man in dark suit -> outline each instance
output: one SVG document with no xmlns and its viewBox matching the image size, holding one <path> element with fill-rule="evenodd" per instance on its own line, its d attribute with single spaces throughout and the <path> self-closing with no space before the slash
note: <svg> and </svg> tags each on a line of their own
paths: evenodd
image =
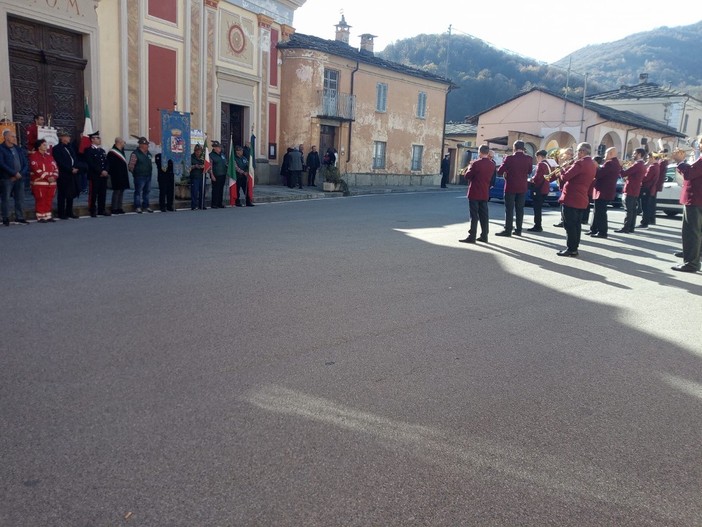
<svg viewBox="0 0 702 527">
<path fill-rule="evenodd" d="M 89 210 L 91 217 L 97 217 L 97 215 L 108 216 L 112 214 L 106 210 L 107 179 L 109 176 L 107 162 L 107 155 L 105 151 L 101 146 L 101 139 L 99 131 L 89 135 L 91 142 L 91 147 L 85 150 L 84 155 L 88 166 L 89 188 Z"/>
<path fill-rule="evenodd" d="M 212 141 L 212 151 L 210 152 L 212 189 L 212 193 L 211 208 L 216 209 L 221 208 L 225 208 L 223 201 L 225 184 L 227 179 L 228 163 L 226 157 L 223 155 L 221 142 L 216 141 Z"/>
<path fill-rule="evenodd" d="M 481 145 L 479 149 L 479 158 L 471 163 L 464 177 L 468 180 L 468 188 L 467 195 L 469 202 L 469 207 L 471 224 L 467 238 L 458 241 L 465 243 L 476 243 L 477 226 L 480 222 L 481 231 L 481 235 L 477 240 L 487 243 L 488 239 L 489 224 L 488 205 L 490 183 L 495 169 L 495 164 L 489 156 L 489 146 L 485 145 Z"/>
<path fill-rule="evenodd" d="M 582 220 L 582 215 L 589 205 L 589 192 L 597 170 L 597 165 L 591 157 L 591 144 L 582 142 L 577 146 L 577 160 L 561 176 L 563 187 L 559 201 L 563 207 L 564 226 L 567 236 L 567 248 L 556 253 L 560 256 L 578 256 L 578 250 L 581 236 Z"/>
<path fill-rule="evenodd" d="M 646 170 L 644 162 L 647 154 L 643 148 L 637 148 L 634 152 L 634 164 L 621 173 L 625 181 L 623 192 L 625 195 L 625 201 L 626 215 L 623 227 L 615 231 L 617 233 L 633 233 L 635 229 L 639 195 Z"/>
<path fill-rule="evenodd" d="M 516 208 L 516 224 L 515 235 L 521 236 L 525 201 L 528 184 L 528 177 L 532 170 L 533 161 L 531 156 L 525 153 L 525 142 L 518 140 L 513 143 L 513 154 L 506 157 L 496 172 L 504 176 L 505 182 L 504 191 L 505 213 L 505 221 L 504 230 L 495 235 L 507 237 L 512 236 L 514 212 Z"/>
<path fill-rule="evenodd" d="M 594 206 L 593 220 L 588 234 L 593 237 L 608 238 L 608 228 L 607 207 L 610 201 L 614 200 L 616 196 L 616 186 L 621 170 L 621 166 L 617 157 L 617 149 L 612 147 L 606 150 L 604 164 L 598 168 L 596 172 L 593 192 Z"/>
<path fill-rule="evenodd" d="M 550 173 L 551 168 L 546 159 L 548 154 L 546 150 L 539 150 L 536 154 L 537 164 L 534 176 L 531 178 L 531 182 L 533 195 L 532 200 L 532 204 L 534 212 L 534 226 L 526 230 L 533 232 L 542 232 L 542 210 L 544 201 L 550 190 L 550 180 L 545 177 Z"/>
</svg>

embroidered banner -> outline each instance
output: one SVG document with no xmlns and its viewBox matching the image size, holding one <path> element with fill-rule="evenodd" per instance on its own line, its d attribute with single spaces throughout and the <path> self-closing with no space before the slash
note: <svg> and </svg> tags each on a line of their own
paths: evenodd
<svg viewBox="0 0 702 527">
<path fill-rule="evenodd" d="M 190 113 L 166 110 L 161 110 L 162 148 L 162 159 L 165 164 L 170 160 L 173 161 L 174 169 L 174 173 L 177 180 L 184 172 L 189 174 L 190 166 L 191 140 L 190 131 Z"/>
</svg>

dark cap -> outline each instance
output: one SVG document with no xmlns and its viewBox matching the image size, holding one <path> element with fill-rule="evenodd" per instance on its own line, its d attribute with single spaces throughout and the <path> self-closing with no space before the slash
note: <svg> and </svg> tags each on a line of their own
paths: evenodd
<svg viewBox="0 0 702 527">
<path fill-rule="evenodd" d="M 221 147 L 221 143 L 218 141 L 212 141 L 211 145 L 212 145 L 213 149 L 215 147 Z"/>
<path fill-rule="evenodd" d="M 100 136 L 100 132 L 98 131 L 93 132 L 95 133 L 89 134 L 88 133 L 88 137 L 92 139 L 93 138 L 99 138 Z"/>
<path fill-rule="evenodd" d="M 71 135 L 68 131 L 64 130 L 60 130 L 57 132 L 57 136 L 60 137 L 70 137 Z"/>
<path fill-rule="evenodd" d="M 148 139 L 147 139 L 144 137 L 139 137 L 137 142 L 138 142 L 139 145 L 143 145 L 144 144 L 148 145 L 149 143 Z"/>
</svg>

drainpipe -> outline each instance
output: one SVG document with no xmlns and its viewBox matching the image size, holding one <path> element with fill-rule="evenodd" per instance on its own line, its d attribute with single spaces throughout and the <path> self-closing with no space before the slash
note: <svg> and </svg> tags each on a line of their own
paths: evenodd
<svg viewBox="0 0 702 527">
<path fill-rule="evenodd" d="M 583 140 L 583 142 L 587 142 L 588 131 L 592 128 L 608 122 L 610 121 L 605 120 L 591 125 L 586 128 Z"/>
<path fill-rule="evenodd" d="M 352 132 L 353 120 L 349 121 L 349 123 L 346 160 L 347 166 L 350 161 L 351 151 L 351 146 Z M 360 64 L 357 60 L 356 66 L 351 75 L 350 94 L 352 97 L 354 94 L 354 81 L 356 72 L 359 70 Z"/>
</svg>

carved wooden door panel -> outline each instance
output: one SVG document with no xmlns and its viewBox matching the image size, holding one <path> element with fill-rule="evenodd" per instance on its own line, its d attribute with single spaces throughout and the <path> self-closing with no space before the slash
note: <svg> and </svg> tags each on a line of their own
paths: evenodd
<svg viewBox="0 0 702 527">
<path fill-rule="evenodd" d="M 25 125 L 32 122 L 34 113 L 43 113 L 47 119 L 51 115 L 51 126 L 66 129 L 75 137 L 83 131 L 84 119 L 83 103 L 84 93 L 84 70 L 88 61 L 82 58 L 82 35 L 27 20 L 8 17 L 8 32 L 13 118 Z"/>
<path fill-rule="evenodd" d="M 332 126 L 325 125 L 321 125 L 320 130 L 320 137 L 318 153 L 319 151 L 322 157 L 326 152 L 328 148 L 335 148 L 335 142 L 336 128 Z"/>
<path fill-rule="evenodd" d="M 226 103 L 222 103 L 221 114 L 221 136 L 220 141 L 222 145 L 223 149 L 222 151 L 225 156 L 228 156 L 229 152 L 229 144 L 231 131 L 230 120 L 230 104 Z"/>
</svg>

